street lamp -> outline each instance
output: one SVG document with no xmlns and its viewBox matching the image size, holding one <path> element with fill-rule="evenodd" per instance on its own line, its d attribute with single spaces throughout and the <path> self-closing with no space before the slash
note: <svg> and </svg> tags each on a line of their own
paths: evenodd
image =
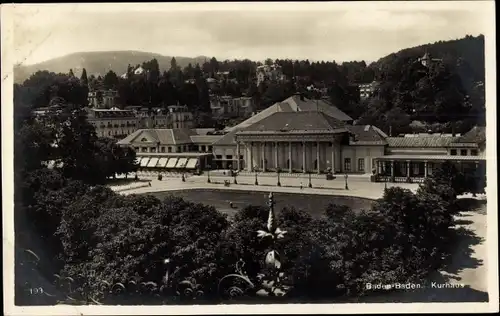
<svg viewBox="0 0 500 316">
<path fill-rule="evenodd" d="M 254 184 L 257 185 L 258 185 L 257 170 L 257 166 L 254 167 L 255 173 L 255 180 Z"/>
<path fill-rule="evenodd" d="M 277 168 L 277 178 L 278 176 L 277 186 L 281 186 L 280 178 L 280 174 L 281 170 L 280 168 Z"/>
<path fill-rule="evenodd" d="M 345 177 L 345 190 L 349 190 L 348 183 L 348 174 L 346 173 L 344 177 Z"/>
<path fill-rule="evenodd" d="M 311 172 L 309 170 L 308 174 L 309 176 L 309 180 L 308 187 L 311 188 L 312 188 L 311 177 Z"/>
</svg>

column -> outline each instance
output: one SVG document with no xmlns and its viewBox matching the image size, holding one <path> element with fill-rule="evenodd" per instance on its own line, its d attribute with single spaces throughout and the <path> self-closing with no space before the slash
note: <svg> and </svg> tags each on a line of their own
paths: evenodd
<svg viewBox="0 0 500 316">
<path fill-rule="evenodd" d="M 288 153 L 289 167 L 289 172 L 292 173 L 292 142 L 289 142 L 289 146 L 288 150 L 289 149 Z"/>
<path fill-rule="evenodd" d="M 237 159 L 237 170 L 240 171 L 241 171 L 240 153 L 240 144 L 241 143 L 237 142 L 237 151 L 236 149 L 237 153 L 236 157 Z"/>
<path fill-rule="evenodd" d="M 411 163 L 410 161 L 407 161 L 407 177 L 410 177 Z"/>
<path fill-rule="evenodd" d="M 254 170 L 253 159 L 253 142 L 250 142 L 250 147 L 249 158 L 248 167 L 249 165 L 249 170 L 250 172 Z"/>
<path fill-rule="evenodd" d="M 266 145 L 265 147 L 266 143 L 264 142 L 262 142 L 261 150 L 262 154 L 262 168 L 263 172 L 266 172 L 266 153 L 265 155 Z"/>
<path fill-rule="evenodd" d="M 278 142 L 275 142 L 275 153 L 274 151 L 275 157 L 274 155 L 275 161 L 275 169 L 278 170 L 279 166 L 278 155 L 279 145 L 278 147 Z"/>
<path fill-rule="evenodd" d="M 334 144 L 336 143 L 332 142 L 332 146 L 331 159 L 331 164 L 332 174 L 336 173 L 335 172 L 335 148 Z"/>
<path fill-rule="evenodd" d="M 428 176 L 428 161 L 425 161 L 424 173 L 424 177 L 427 178 Z"/>
<path fill-rule="evenodd" d="M 394 177 L 394 162 L 395 161 L 391 160 L 391 177 Z"/>
<path fill-rule="evenodd" d="M 320 143 L 318 140 L 317 145 L 316 155 L 317 163 L 317 173 L 320 174 Z"/>
<path fill-rule="evenodd" d="M 306 171 L 306 142 L 302 142 L 302 163 L 303 167 L 302 168 L 302 172 L 305 173 Z"/>
</svg>

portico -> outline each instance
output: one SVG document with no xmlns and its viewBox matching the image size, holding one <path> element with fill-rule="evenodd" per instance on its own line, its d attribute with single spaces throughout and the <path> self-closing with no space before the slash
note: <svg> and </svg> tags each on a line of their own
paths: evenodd
<svg viewBox="0 0 500 316">
<path fill-rule="evenodd" d="M 237 152 L 246 157 L 245 171 L 275 171 L 280 170 L 286 172 L 300 172 L 305 173 L 312 172 L 320 174 L 327 171 L 327 169 L 334 170 L 340 169 L 340 157 L 336 157 L 340 147 L 343 131 L 333 132 L 320 132 L 298 135 L 293 135 L 293 133 L 265 132 L 241 132 L 236 134 Z M 242 166 L 242 162 L 238 162 L 238 170 L 243 170 Z"/>
</svg>

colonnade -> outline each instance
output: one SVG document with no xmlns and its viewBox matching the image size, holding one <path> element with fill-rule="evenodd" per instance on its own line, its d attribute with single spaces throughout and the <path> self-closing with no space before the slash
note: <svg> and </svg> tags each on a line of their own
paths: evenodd
<svg viewBox="0 0 500 316">
<path fill-rule="evenodd" d="M 322 169 L 331 168 L 333 172 L 336 159 L 335 145 L 333 142 L 317 141 L 289 141 L 285 142 L 281 141 L 267 142 L 249 142 L 241 143 L 237 142 L 236 155 L 239 158 L 242 147 L 245 152 L 245 164 L 247 171 L 253 171 L 257 168 L 264 172 L 271 170 L 279 170 L 291 172 L 295 170 L 299 170 L 304 173 L 311 171 L 321 173 Z M 238 158 L 237 165 L 238 170 L 241 170 L 241 160 Z"/>
</svg>

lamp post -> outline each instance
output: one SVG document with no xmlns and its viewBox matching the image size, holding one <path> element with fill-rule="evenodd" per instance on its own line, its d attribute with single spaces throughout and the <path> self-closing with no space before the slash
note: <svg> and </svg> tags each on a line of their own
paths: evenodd
<svg viewBox="0 0 500 316">
<path fill-rule="evenodd" d="M 277 168 L 277 178 L 278 176 L 277 182 L 277 186 L 281 186 L 280 177 L 280 172 L 281 172 L 280 168 Z"/>
<path fill-rule="evenodd" d="M 255 171 L 255 180 L 254 184 L 257 185 L 258 185 L 257 170 L 257 166 L 254 167 Z"/>
<path fill-rule="evenodd" d="M 344 177 L 345 179 L 345 190 L 349 190 L 348 183 L 348 174 L 346 173 Z"/>
</svg>

